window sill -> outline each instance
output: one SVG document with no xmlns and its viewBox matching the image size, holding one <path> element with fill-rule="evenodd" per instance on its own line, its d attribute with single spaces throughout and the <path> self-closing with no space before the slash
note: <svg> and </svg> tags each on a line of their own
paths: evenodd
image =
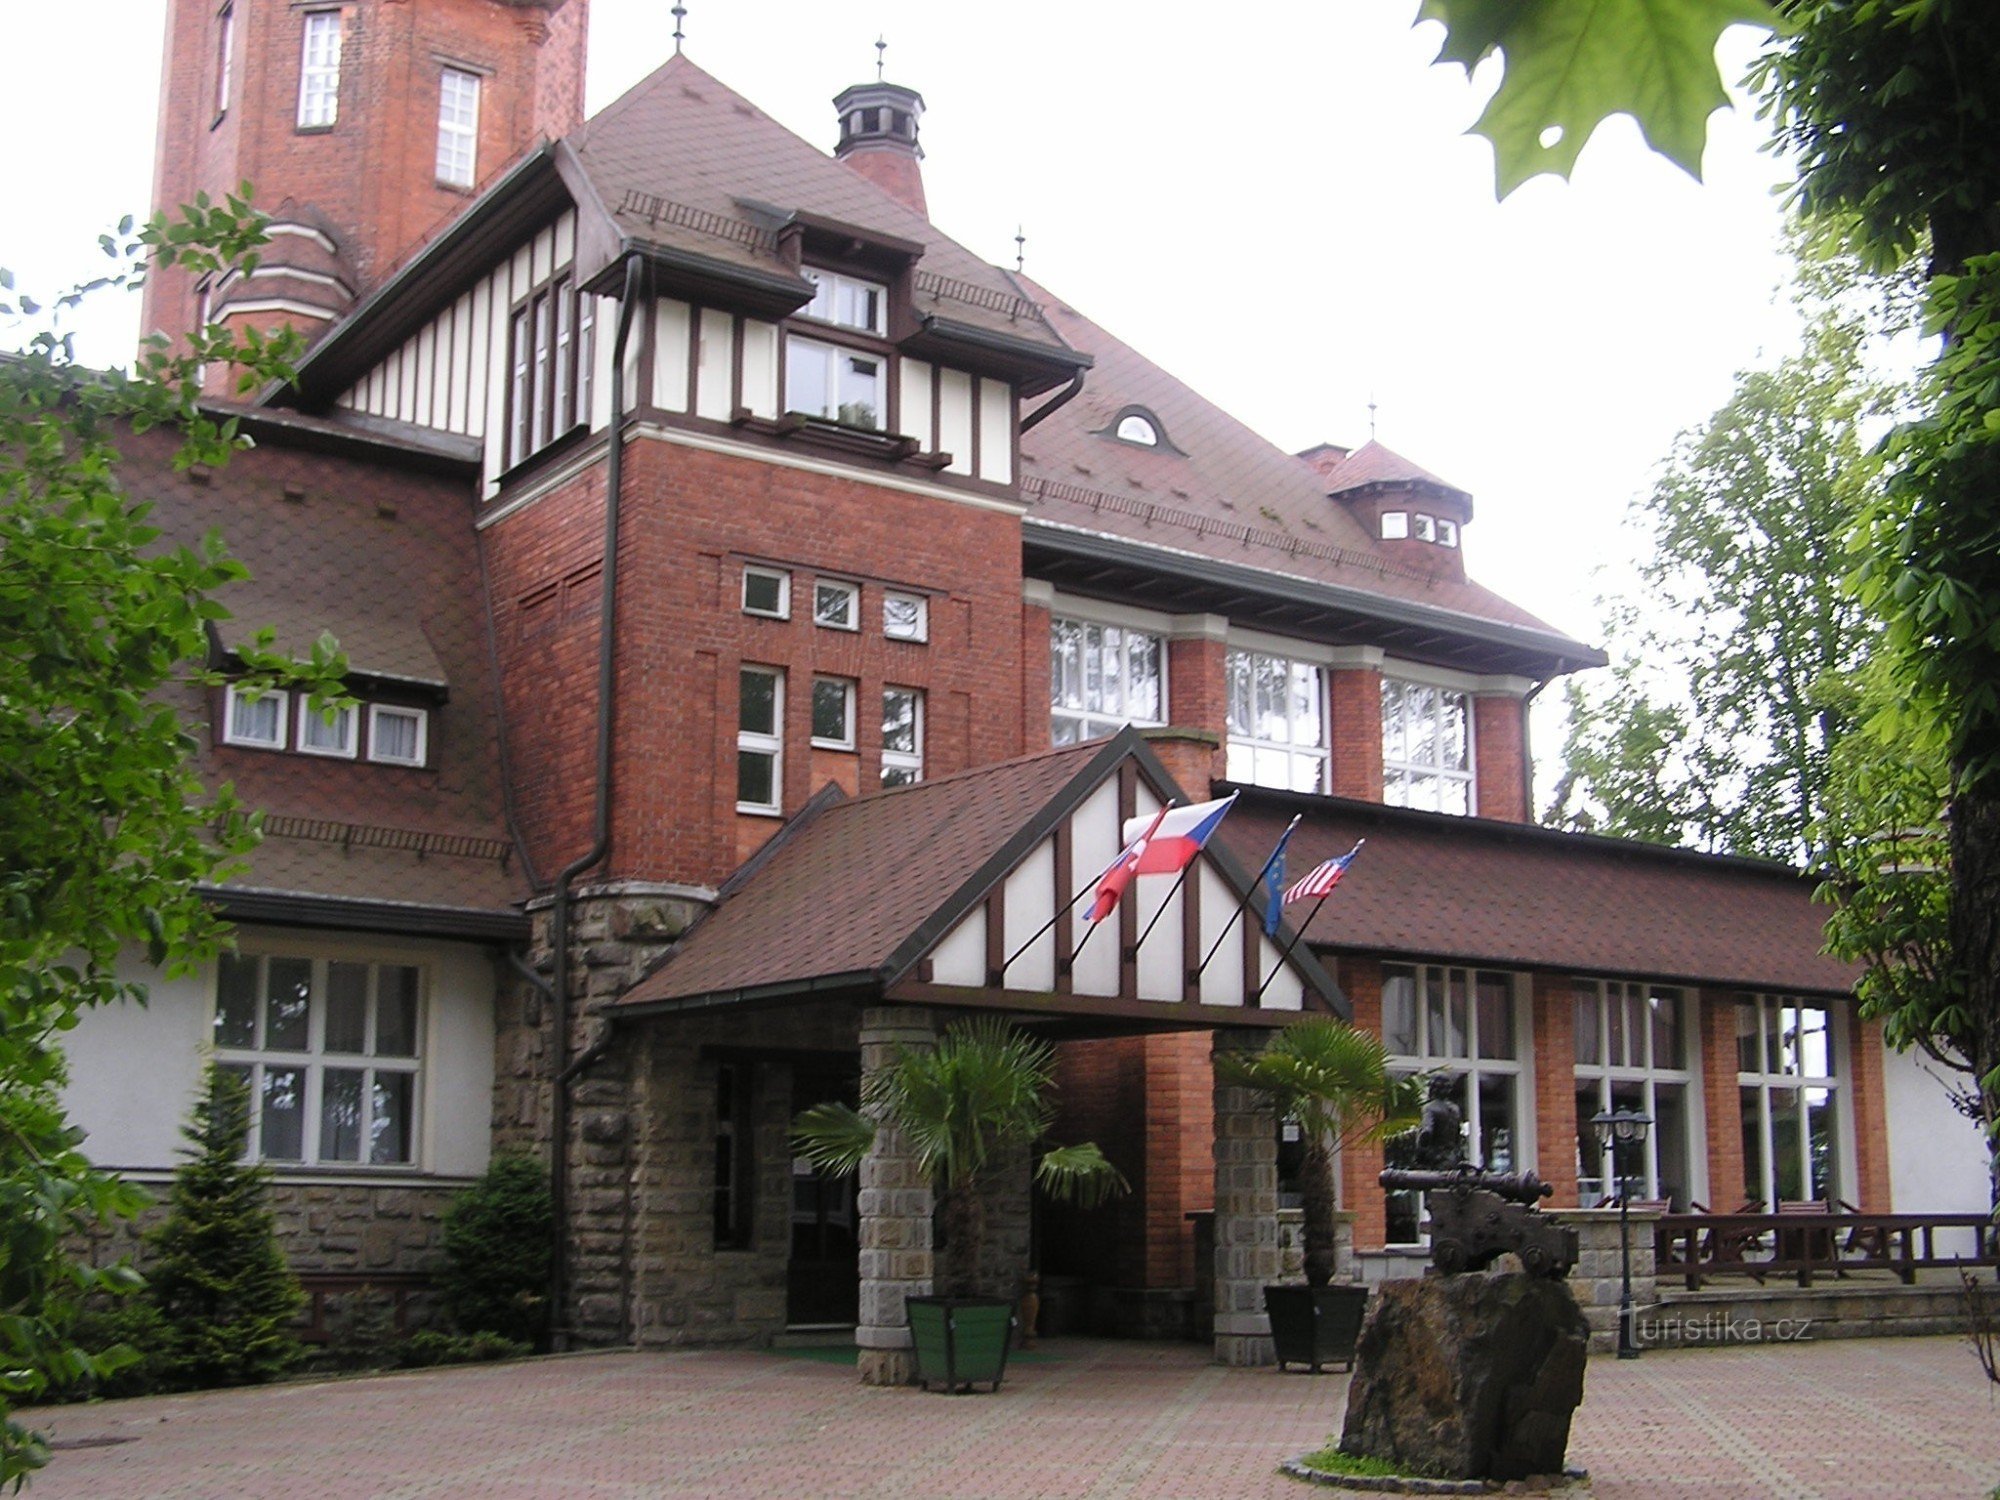
<svg viewBox="0 0 2000 1500">
<path fill-rule="evenodd" d="M 741 815 L 782 819 L 784 815 L 781 807 L 745 804 L 739 802 L 736 806 L 736 812 Z"/>
<path fill-rule="evenodd" d="M 332 133 L 336 128 L 338 122 L 330 122 L 325 124 L 299 124 L 295 126 L 295 134 L 302 135 L 324 135 Z"/>
<path fill-rule="evenodd" d="M 495 476 L 495 483 L 503 490 L 532 475 L 559 457 L 582 445 L 592 434 L 587 421 L 579 421 Z"/>
<path fill-rule="evenodd" d="M 815 738 L 809 741 L 812 749 L 844 753 L 857 753 L 857 745 L 851 741 L 843 742 L 826 740 Z"/>
<path fill-rule="evenodd" d="M 936 471 L 945 469 L 954 459 L 949 453 L 923 452 L 917 439 L 880 430 L 860 428 L 800 412 L 788 412 L 776 420 L 756 416 L 748 408 L 737 408 L 731 416 L 732 425 L 749 431 L 814 447 L 856 456 L 877 458 Z"/>
</svg>

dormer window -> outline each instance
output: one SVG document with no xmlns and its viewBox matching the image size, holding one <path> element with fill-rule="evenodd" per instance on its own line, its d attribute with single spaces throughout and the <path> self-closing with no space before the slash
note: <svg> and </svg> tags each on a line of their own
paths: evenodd
<svg viewBox="0 0 2000 1500">
<path fill-rule="evenodd" d="M 1399 540 L 1407 538 L 1410 533 L 1410 522 L 1409 513 L 1402 511 L 1384 511 L 1380 518 L 1380 534 L 1383 539 Z"/>
<path fill-rule="evenodd" d="M 886 335 L 887 288 L 881 284 L 818 268 L 806 267 L 801 274 L 815 286 L 815 295 L 801 315 L 815 320 L 878 335 Z"/>
<path fill-rule="evenodd" d="M 1441 547 L 1454 548 L 1458 547 L 1458 528 L 1456 522 L 1441 517 L 1437 519 L 1437 529 L 1436 540 Z"/>
<path fill-rule="evenodd" d="M 1115 435 L 1121 440 L 1149 447 L 1157 447 L 1160 441 L 1158 429 L 1152 421 L 1143 415 L 1132 414 L 1124 417 L 1117 424 Z"/>
<path fill-rule="evenodd" d="M 1435 521 L 1432 516 L 1418 512 L 1413 518 L 1413 533 L 1417 540 L 1429 542 L 1436 541 Z"/>
</svg>

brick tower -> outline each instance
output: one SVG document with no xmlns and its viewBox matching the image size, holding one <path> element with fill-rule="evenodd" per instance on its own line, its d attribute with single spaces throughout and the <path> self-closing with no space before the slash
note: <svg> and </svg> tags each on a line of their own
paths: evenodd
<svg viewBox="0 0 2000 1500">
<path fill-rule="evenodd" d="M 354 305 L 401 259 L 468 203 L 477 190 L 540 138 L 565 135 L 581 122 L 589 0 L 170 0 L 154 188 L 154 206 L 170 210 L 204 191 L 214 198 L 250 181 L 257 206 L 272 217 L 270 242 L 254 275 L 211 286 L 171 269 L 156 276 L 145 290 L 142 328 L 180 335 L 207 316 L 269 327 L 289 321 L 311 338 Z"/>
</svg>

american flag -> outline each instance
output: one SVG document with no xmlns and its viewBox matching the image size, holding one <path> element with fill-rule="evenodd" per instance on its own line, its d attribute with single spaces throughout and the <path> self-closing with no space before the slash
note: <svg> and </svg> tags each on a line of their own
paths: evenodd
<svg viewBox="0 0 2000 1500">
<path fill-rule="evenodd" d="M 1285 891 L 1284 902 L 1288 905 L 1300 900 L 1323 898 L 1330 894 L 1365 843 L 1365 839 L 1358 841 L 1348 853 L 1324 861 Z"/>
</svg>

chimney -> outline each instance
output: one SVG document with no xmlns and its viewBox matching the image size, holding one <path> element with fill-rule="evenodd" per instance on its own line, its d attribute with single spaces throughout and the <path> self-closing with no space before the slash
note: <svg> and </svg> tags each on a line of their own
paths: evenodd
<svg viewBox="0 0 2000 1500">
<path fill-rule="evenodd" d="M 834 157 L 927 220 L 928 216 L 920 165 L 923 153 L 918 141 L 918 123 L 925 104 L 917 91 L 880 80 L 847 88 L 834 99 L 841 130 Z"/>
</svg>

